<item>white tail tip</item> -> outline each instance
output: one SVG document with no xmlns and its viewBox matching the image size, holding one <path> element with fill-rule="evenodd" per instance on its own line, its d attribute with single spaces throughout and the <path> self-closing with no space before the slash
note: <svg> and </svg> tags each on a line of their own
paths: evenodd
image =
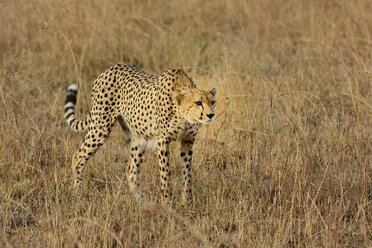
<svg viewBox="0 0 372 248">
<path fill-rule="evenodd" d="M 68 88 L 68 90 L 75 91 L 79 90 L 78 89 L 78 85 L 76 84 L 71 84 Z"/>
</svg>

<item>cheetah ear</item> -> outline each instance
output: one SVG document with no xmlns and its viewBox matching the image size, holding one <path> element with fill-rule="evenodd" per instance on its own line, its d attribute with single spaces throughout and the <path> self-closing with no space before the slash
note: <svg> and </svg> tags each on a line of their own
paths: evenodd
<svg viewBox="0 0 372 248">
<path fill-rule="evenodd" d="M 209 90 L 209 93 L 212 94 L 213 97 L 215 97 L 216 93 L 216 89 L 214 88 L 213 88 Z"/>
<path fill-rule="evenodd" d="M 177 69 L 175 74 L 178 76 L 183 77 L 183 76 L 187 76 L 185 72 L 181 69 Z"/>
<path fill-rule="evenodd" d="M 181 92 L 174 91 L 172 94 L 172 97 L 177 105 L 180 105 L 184 97 L 184 94 Z"/>
<path fill-rule="evenodd" d="M 196 88 L 196 86 L 195 84 L 182 69 L 178 69 L 175 74 L 177 78 L 175 83 L 175 87 L 176 89 L 182 91 L 180 90 L 185 90 L 189 89 Z"/>
<path fill-rule="evenodd" d="M 177 78 L 177 83 L 181 85 L 188 81 L 190 81 L 190 80 L 185 72 L 181 69 L 177 69 L 175 74 Z"/>
</svg>

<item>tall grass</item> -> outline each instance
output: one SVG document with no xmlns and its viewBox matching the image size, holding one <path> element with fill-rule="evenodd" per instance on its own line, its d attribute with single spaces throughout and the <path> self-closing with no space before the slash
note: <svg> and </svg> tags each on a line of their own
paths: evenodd
<svg viewBox="0 0 372 248">
<path fill-rule="evenodd" d="M 263 1 L 228 0 L 224 1 L 74 1 L 46 1 L 1 1 L 0 8 L 0 247 L 7 247 L 102 247 L 346 247 L 372 247 L 372 165 L 372 2 L 367 0 Z M 85 180 L 86 194 L 80 198 L 71 194 L 70 159 L 84 137 L 69 130 L 63 119 L 64 90 L 73 81 L 80 85 L 77 113 L 81 118 L 89 111 L 91 85 L 96 76 L 114 63 L 135 63 L 156 74 L 173 67 L 182 67 L 194 78 L 200 88 L 216 87 L 218 91 L 218 117 L 215 123 L 201 129 L 197 139 L 193 163 L 195 203 L 191 208 L 183 208 L 178 204 L 180 189 L 180 168 L 174 151 L 171 158 L 174 202 L 172 210 L 160 209 L 151 213 L 139 208 L 130 194 L 125 178 L 125 136 L 117 126 L 107 142 L 89 162 Z M 159 194 L 159 186 L 156 155 L 148 153 L 143 166 L 142 180 L 145 190 L 151 194 Z"/>
</svg>

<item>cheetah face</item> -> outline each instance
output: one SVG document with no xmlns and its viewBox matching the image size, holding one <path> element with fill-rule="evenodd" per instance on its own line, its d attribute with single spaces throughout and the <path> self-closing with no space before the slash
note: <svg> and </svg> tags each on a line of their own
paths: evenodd
<svg viewBox="0 0 372 248">
<path fill-rule="evenodd" d="M 175 97 L 176 103 L 179 107 L 180 112 L 186 120 L 191 123 L 195 123 L 208 124 L 212 122 L 216 118 L 215 111 L 216 102 L 215 99 L 216 90 L 217 89 L 213 88 L 208 91 L 204 91 L 196 89 L 191 89 L 185 92 L 185 91 L 180 93 Z"/>
</svg>

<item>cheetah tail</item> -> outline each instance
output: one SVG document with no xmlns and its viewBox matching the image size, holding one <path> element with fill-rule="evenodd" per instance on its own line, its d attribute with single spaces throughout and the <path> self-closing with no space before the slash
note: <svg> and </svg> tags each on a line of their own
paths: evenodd
<svg viewBox="0 0 372 248">
<path fill-rule="evenodd" d="M 90 114 L 82 120 L 77 120 L 75 116 L 75 105 L 77 100 L 77 96 L 78 86 L 75 84 L 71 84 L 68 88 L 66 95 L 66 97 L 64 109 L 64 117 L 67 123 L 68 123 L 72 130 L 80 132 L 86 131 L 88 128 L 91 118 L 90 119 Z"/>
</svg>

